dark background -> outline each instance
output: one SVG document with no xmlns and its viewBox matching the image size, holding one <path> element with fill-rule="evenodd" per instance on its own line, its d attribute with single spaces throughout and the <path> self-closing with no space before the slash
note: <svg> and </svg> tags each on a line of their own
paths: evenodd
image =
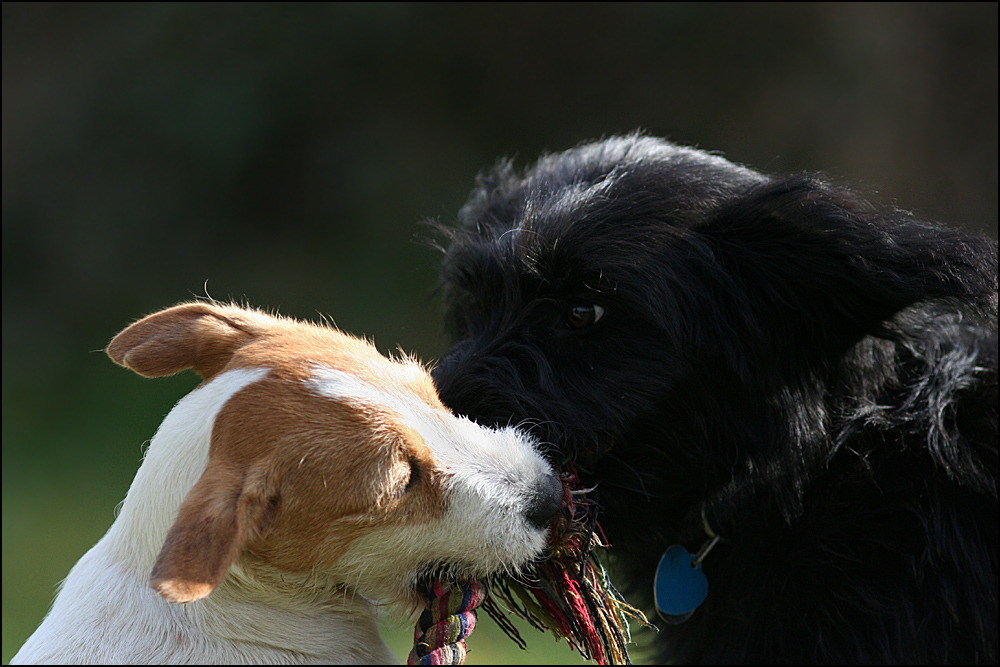
<svg viewBox="0 0 1000 667">
<path fill-rule="evenodd" d="M 141 449 L 173 402 L 198 382 L 192 374 L 148 382 L 114 366 L 100 350 L 116 332 L 138 316 L 195 296 L 235 299 L 307 319 L 328 315 L 343 329 L 373 338 L 384 352 L 401 347 L 431 361 L 445 349 L 440 302 L 433 297 L 439 254 L 425 242 L 432 234 L 421 220 L 450 221 L 472 187 L 474 175 L 502 155 L 518 156 L 520 164 L 589 139 L 638 129 L 707 149 L 766 172 L 819 171 L 868 193 L 876 201 L 997 237 L 997 4 L 632 4 L 120 5 L 4 4 L 2 17 L 3 523 L 3 661 L 7 661 L 46 611 L 56 583 L 107 528 L 140 460 Z M 530 654 L 507 653 L 509 643 L 484 629 L 472 637 L 470 662 L 577 659 L 545 638 Z M 402 658 L 407 640 L 393 639 Z"/>
</svg>

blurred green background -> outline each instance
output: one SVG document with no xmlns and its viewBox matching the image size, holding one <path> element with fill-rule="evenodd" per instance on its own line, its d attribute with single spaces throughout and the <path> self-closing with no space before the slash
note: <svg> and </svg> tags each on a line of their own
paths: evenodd
<svg viewBox="0 0 1000 667">
<path fill-rule="evenodd" d="M 9 659 L 46 612 L 57 583 L 108 527 L 139 463 L 142 448 L 174 401 L 197 383 L 192 374 L 149 382 L 116 367 L 100 352 L 110 337 L 136 317 L 195 296 L 235 299 L 307 319 L 327 314 L 344 330 L 372 337 L 385 352 L 401 347 L 431 361 L 447 347 L 434 290 L 439 259 L 422 220 L 450 221 L 472 187 L 474 175 L 502 155 L 517 155 L 521 163 L 587 139 L 641 128 L 770 172 L 817 170 L 869 192 L 874 199 L 972 230 L 997 235 L 997 4 L 700 4 L 146 4 L 2 4 L 3 488 L 3 662 Z M 532 632 L 530 653 L 521 653 L 485 621 L 472 639 L 471 663 L 580 662 L 567 648 Z M 394 648 L 404 658 L 409 640 L 407 623 L 389 623 Z"/>
</svg>

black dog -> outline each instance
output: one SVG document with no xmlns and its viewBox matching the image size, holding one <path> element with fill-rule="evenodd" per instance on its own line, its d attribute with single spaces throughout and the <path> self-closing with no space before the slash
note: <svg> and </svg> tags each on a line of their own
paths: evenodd
<svg viewBox="0 0 1000 667">
<path fill-rule="evenodd" d="M 707 599 L 682 623 L 663 626 L 657 640 L 661 658 L 681 662 L 988 662 L 997 662 L 998 507 L 997 502 L 997 243 L 924 223 L 901 211 L 879 212 L 853 194 L 811 177 L 771 178 L 709 154 L 634 134 L 544 157 L 522 177 L 506 161 L 481 177 L 451 236 L 442 274 L 450 329 L 457 341 L 434 373 L 443 399 L 453 409 L 488 424 L 527 423 L 576 467 L 585 485 L 597 485 L 602 522 L 630 597 L 649 608 L 655 571 L 666 548 L 679 543 L 692 553 L 709 543 L 708 532 L 723 537 L 701 564 L 709 585 Z"/>
</svg>

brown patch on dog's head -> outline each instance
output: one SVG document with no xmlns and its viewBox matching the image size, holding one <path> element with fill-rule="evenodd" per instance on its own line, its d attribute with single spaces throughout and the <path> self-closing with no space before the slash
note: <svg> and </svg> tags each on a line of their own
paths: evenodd
<svg viewBox="0 0 1000 667">
<path fill-rule="evenodd" d="M 268 369 L 267 375 L 234 394 L 219 411 L 213 426 L 207 467 L 184 501 L 154 566 L 150 585 L 171 602 L 189 602 L 209 595 L 241 554 L 248 554 L 281 571 L 303 571 L 331 566 L 356 537 L 377 526 L 401 522 L 420 524 L 440 515 L 444 501 L 434 457 L 419 434 L 401 421 L 400 415 L 378 403 L 340 400 L 319 394 L 308 385 L 318 368 L 341 370 L 378 389 L 417 397 L 428 406 L 445 413 L 428 374 L 416 362 L 387 360 L 371 344 L 329 328 L 229 306 L 190 302 L 155 314 L 133 324 L 114 338 L 106 351 L 114 361 L 150 378 L 192 368 L 208 382 L 225 371 L 243 368 Z"/>
</svg>

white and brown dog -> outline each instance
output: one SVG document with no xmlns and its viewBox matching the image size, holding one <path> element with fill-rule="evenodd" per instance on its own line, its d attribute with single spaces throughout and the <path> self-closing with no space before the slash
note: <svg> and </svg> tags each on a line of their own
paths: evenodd
<svg viewBox="0 0 1000 667">
<path fill-rule="evenodd" d="M 106 350 L 114 361 L 150 378 L 193 368 L 205 381 L 175 405 L 155 434 L 118 517 L 106 535 L 71 570 L 49 614 L 12 661 L 23 663 L 384 663 L 397 661 L 377 630 L 377 601 L 420 605 L 415 586 L 429 576 L 475 577 L 520 567 L 543 552 L 548 522 L 561 504 L 561 485 L 530 439 L 514 428 L 488 429 L 452 415 L 439 400 L 427 372 L 413 360 L 387 360 L 370 344 L 332 329 L 241 308 L 197 302 L 179 305 L 144 318 L 117 335 Z"/>
</svg>

